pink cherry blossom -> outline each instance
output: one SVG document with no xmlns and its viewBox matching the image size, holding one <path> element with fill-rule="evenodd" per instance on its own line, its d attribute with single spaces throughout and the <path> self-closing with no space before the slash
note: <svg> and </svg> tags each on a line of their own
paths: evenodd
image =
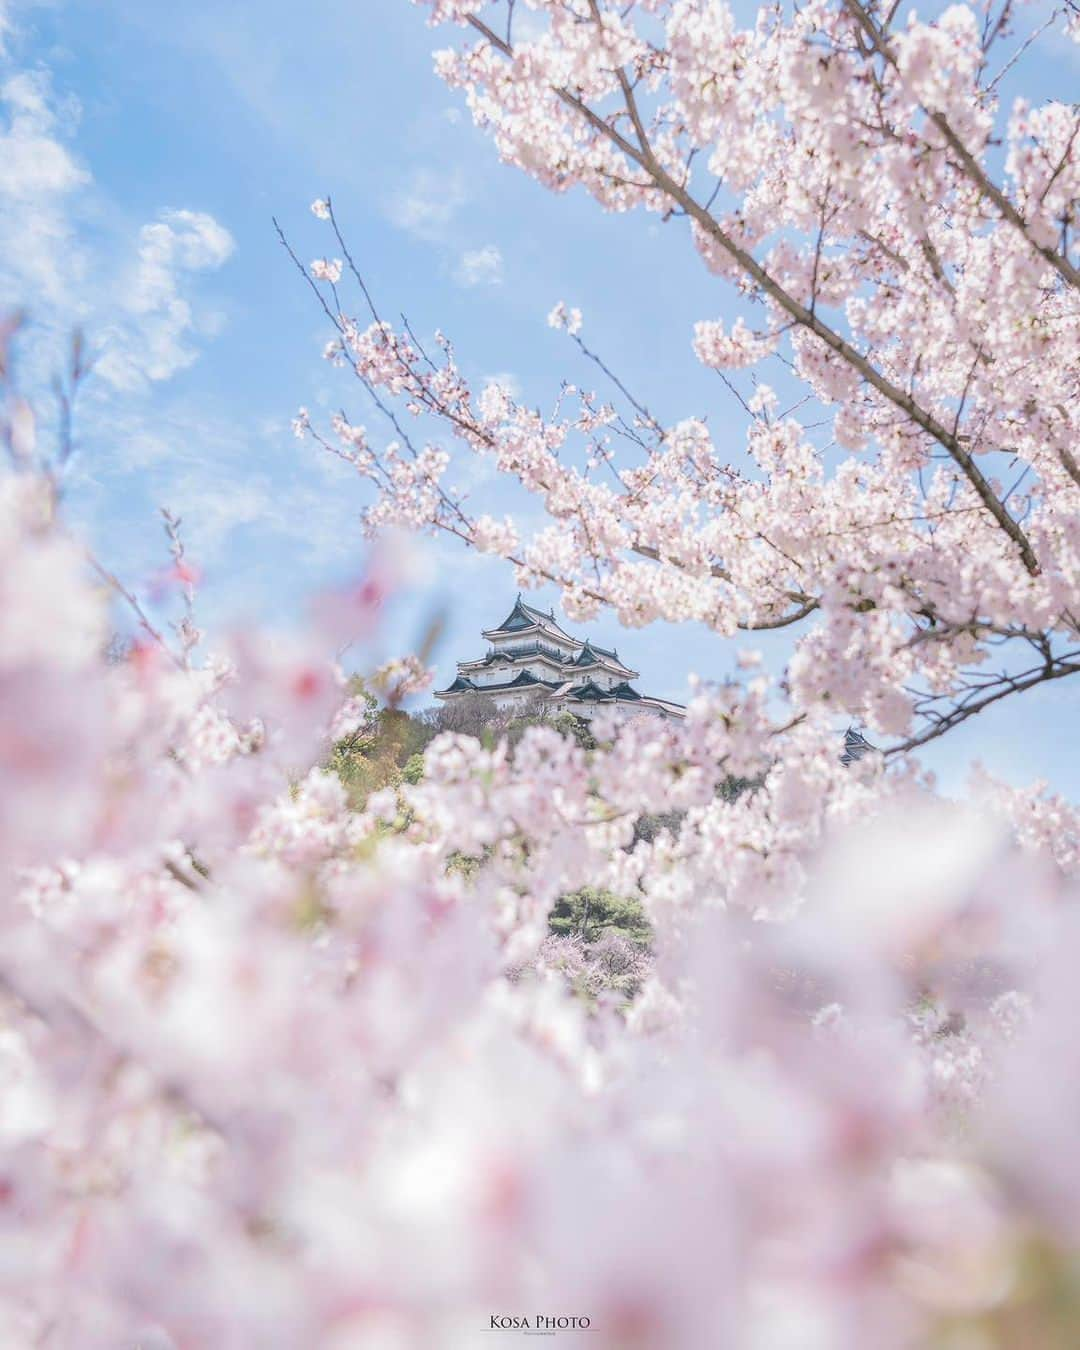
<svg viewBox="0 0 1080 1350">
<path fill-rule="evenodd" d="M 921 747 L 989 707 L 1079 671 L 1077 110 L 1045 99 L 1009 37 L 1012 10 L 952 5 L 934 18 L 842 0 L 738 14 L 721 0 L 536 0 L 524 6 L 433 0 L 429 18 L 454 27 L 436 66 L 504 160 L 557 194 L 580 187 L 607 211 L 657 213 L 687 237 L 735 309 L 721 322 L 715 294 L 685 344 L 739 399 L 740 435 L 716 437 L 702 407 L 659 418 L 583 340 L 580 313 L 560 302 L 549 315 L 585 366 L 535 407 L 482 380 L 441 330 L 430 344 L 379 316 L 369 292 L 334 294 L 326 358 L 365 389 L 365 422 L 299 413 L 293 428 L 351 466 L 367 492 L 365 523 L 382 537 L 361 575 L 311 602 L 306 623 L 204 636 L 195 618 L 199 569 L 166 511 L 169 624 L 71 533 L 25 397 L 5 384 L 0 437 L 12 462 L 0 485 L 0 994 L 0 1224 L 6 1236 L 0 1343 L 21 1346 L 455 1346 L 484 1342 L 501 1313 L 586 1316 L 598 1350 L 810 1350 L 1077 1342 L 1080 1060 L 1075 1046 L 1080 814 L 1050 787 L 975 779 L 967 801 L 945 801 L 918 758 Z M 384 617 L 409 575 L 392 530 L 440 531 L 511 564 L 521 585 L 556 585 L 568 618 L 705 624 L 717 637 L 716 679 L 695 681 L 684 720 L 597 715 L 588 747 L 542 723 L 511 741 L 442 732 L 424 750 L 423 771 L 356 800 L 331 769 L 335 741 L 379 726 L 343 662 L 393 708 L 431 677 L 421 656 L 373 657 Z M 612 933 L 552 936 L 552 909 L 584 889 L 638 906 L 648 949 Z M 517 515 L 456 491 L 473 456 L 516 487 Z M 780 628 L 792 641 L 776 672 L 725 638 Z M 1002 110 L 996 73 L 1012 57 L 1031 94 Z M 139 638 L 120 660 L 105 655 L 120 608 Z M 342 282 L 341 261 L 319 259 L 307 280 Z M 311 210 L 338 231 L 327 198 Z"/>
</svg>

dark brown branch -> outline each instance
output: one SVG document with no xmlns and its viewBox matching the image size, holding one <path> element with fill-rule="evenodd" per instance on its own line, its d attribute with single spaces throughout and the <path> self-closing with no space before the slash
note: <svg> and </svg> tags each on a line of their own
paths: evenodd
<svg viewBox="0 0 1080 1350">
<path fill-rule="evenodd" d="M 990 514 L 1015 546 L 1028 573 L 1038 575 L 1041 567 L 1028 538 L 994 493 L 988 481 L 955 434 L 949 432 L 936 418 L 917 404 L 911 394 L 894 384 L 838 333 L 783 289 L 754 257 L 731 238 L 708 211 L 666 172 L 647 143 L 639 149 L 567 88 L 555 88 L 556 95 L 651 176 L 652 181 L 728 253 L 758 286 L 799 324 L 815 334 L 859 373 L 861 377 L 945 448 L 962 471 Z M 469 23 L 508 57 L 514 53 L 482 20 L 470 15 Z M 627 103 L 637 127 L 641 122 L 631 88 Z"/>
<path fill-rule="evenodd" d="M 982 697 L 958 704 L 949 711 L 935 719 L 929 728 L 884 751 L 886 757 L 904 754 L 924 746 L 992 705 L 1009 696 L 1049 682 L 1080 673 L 1080 661 L 1051 660 L 1017 677 L 1005 675 L 992 677 L 992 682 L 985 686 L 994 690 Z"/>
</svg>

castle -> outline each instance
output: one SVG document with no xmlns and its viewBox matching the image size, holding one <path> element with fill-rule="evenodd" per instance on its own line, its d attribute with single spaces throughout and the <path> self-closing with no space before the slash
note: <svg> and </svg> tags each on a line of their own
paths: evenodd
<svg viewBox="0 0 1080 1350">
<path fill-rule="evenodd" d="M 648 712 L 669 719 L 680 719 L 686 714 L 683 705 L 639 693 L 630 682 L 640 674 L 622 663 L 617 653 L 568 635 L 556 622 L 552 611 L 546 614 L 524 603 L 520 593 L 509 615 L 498 627 L 482 631 L 491 648 L 484 657 L 458 663 L 457 678 L 445 689 L 434 692 L 436 698 L 447 702 L 478 695 L 491 699 L 501 711 L 524 712 L 529 705 L 537 705 L 549 713 L 568 712 L 588 720 L 598 709 L 614 709 L 619 715 L 628 716 Z"/>
</svg>

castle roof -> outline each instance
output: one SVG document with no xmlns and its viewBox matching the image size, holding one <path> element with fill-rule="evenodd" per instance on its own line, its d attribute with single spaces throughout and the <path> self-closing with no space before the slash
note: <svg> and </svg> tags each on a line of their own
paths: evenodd
<svg viewBox="0 0 1080 1350">
<path fill-rule="evenodd" d="M 587 665 L 596 664 L 600 661 L 598 655 L 591 645 L 587 638 L 585 644 L 575 659 L 575 665 Z"/>
<path fill-rule="evenodd" d="M 684 711 L 682 705 L 640 694 L 629 682 L 638 674 L 622 663 L 617 654 L 590 641 L 573 638 L 557 624 L 552 611 L 547 614 L 525 603 L 519 593 L 509 614 L 497 628 L 484 631 L 484 636 L 494 640 L 518 637 L 525 640 L 518 644 L 498 647 L 480 658 L 459 663 L 457 677 L 449 687 L 435 692 L 438 699 L 469 693 L 493 694 L 531 690 L 542 699 L 586 705 L 634 704 L 680 716 Z M 546 679 L 526 669 L 495 684 L 471 676 L 504 663 L 512 667 L 520 662 L 540 662 L 552 669 L 555 678 Z M 606 688 L 598 680 L 605 677 L 625 677 Z"/>
<path fill-rule="evenodd" d="M 629 682 L 622 682 L 606 690 L 591 680 L 579 686 L 566 685 L 566 697 L 571 701 L 594 703 L 621 702 L 631 702 L 662 706 L 666 708 L 684 710 L 682 705 L 665 700 L 643 695 L 633 688 Z"/>
<path fill-rule="evenodd" d="M 576 655 L 568 655 L 537 640 L 511 648 L 505 647 L 491 650 L 483 657 L 458 663 L 459 672 L 480 671 L 494 664 L 506 663 L 511 664 L 524 661 L 540 661 L 563 671 L 597 667 L 634 679 L 638 673 L 623 664 L 615 654 L 608 654 L 605 649 L 596 646 L 587 640 Z"/>
<path fill-rule="evenodd" d="M 546 614 L 525 603 L 519 593 L 510 614 L 497 628 L 483 631 L 485 636 L 503 635 L 528 631 L 538 628 L 575 646 L 579 643 L 563 630 L 554 619 L 553 611 Z"/>
<path fill-rule="evenodd" d="M 860 759 L 868 752 L 874 750 L 874 746 L 856 729 L 850 727 L 845 731 L 844 744 L 844 749 L 840 757 L 842 763 L 846 766 Z"/>
<path fill-rule="evenodd" d="M 565 665 L 571 658 L 537 640 L 516 648 L 505 648 L 489 651 L 484 657 L 465 662 L 459 662 L 459 669 L 477 669 L 484 668 L 498 662 L 512 663 L 525 660 L 545 660 L 560 667 Z"/>
<path fill-rule="evenodd" d="M 459 674 L 452 683 L 446 690 L 440 692 L 446 694 L 464 692 L 475 690 L 478 686 L 471 680 Z"/>
</svg>

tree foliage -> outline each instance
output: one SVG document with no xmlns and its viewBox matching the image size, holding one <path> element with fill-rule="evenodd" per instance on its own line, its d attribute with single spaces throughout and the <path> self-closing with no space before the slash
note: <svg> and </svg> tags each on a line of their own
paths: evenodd
<svg viewBox="0 0 1080 1350">
<path fill-rule="evenodd" d="M 551 931 L 558 935 L 579 938 L 585 946 L 608 933 L 618 933 L 637 946 L 645 947 L 649 944 L 650 928 L 640 902 L 630 897 L 620 897 L 593 887 L 585 887 L 559 899 L 552 909 L 549 922 Z"/>
</svg>

